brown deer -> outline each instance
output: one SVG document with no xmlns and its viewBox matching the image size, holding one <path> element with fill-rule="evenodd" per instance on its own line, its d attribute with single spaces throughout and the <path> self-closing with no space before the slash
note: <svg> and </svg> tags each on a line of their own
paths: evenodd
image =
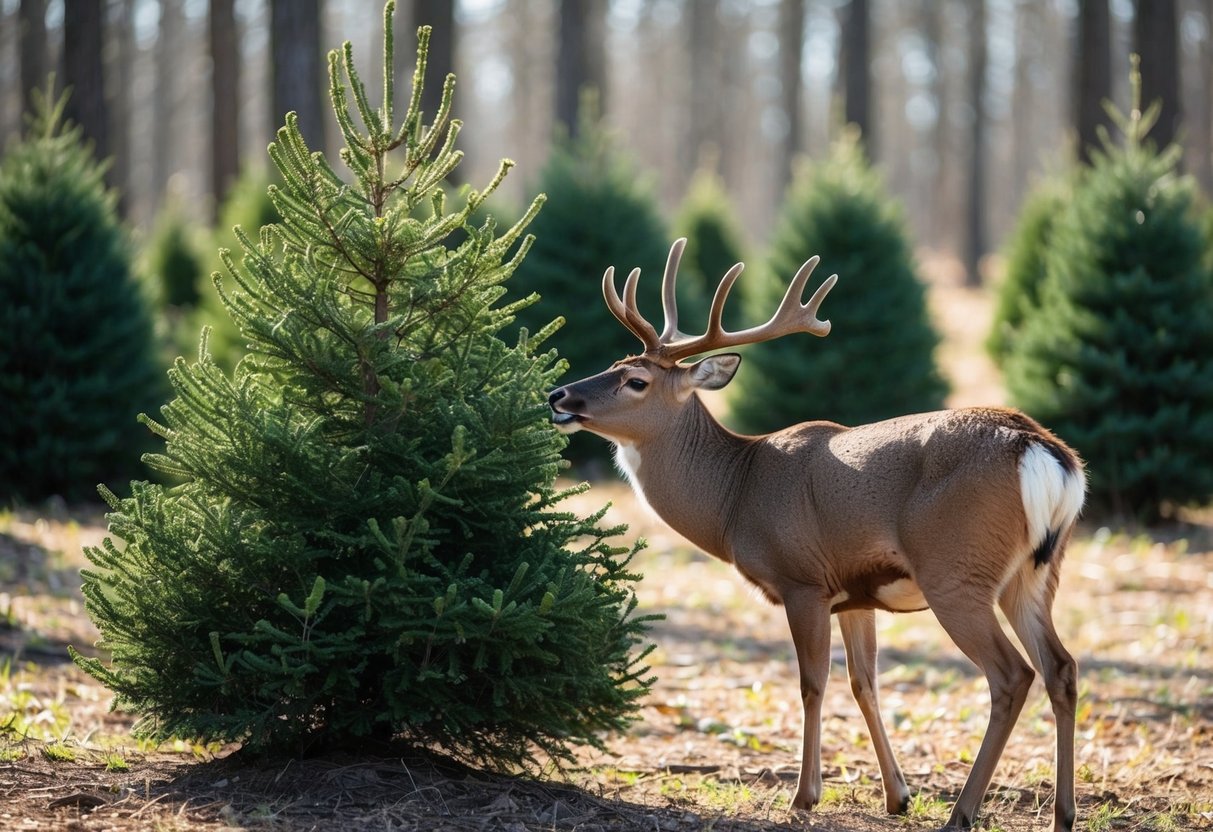
<svg viewBox="0 0 1213 832">
<path fill-rule="evenodd" d="M 665 323 L 661 334 L 636 309 L 637 268 L 628 275 L 621 300 L 610 267 L 603 276 L 604 299 L 615 317 L 644 343 L 644 354 L 622 359 L 600 374 L 558 388 L 548 397 L 554 424 L 566 434 L 585 428 L 615 443 L 617 461 L 643 502 L 694 545 L 730 564 L 786 612 L 798 660 L 804 715 L 803 758 L 793 806 L 808 810 L 821 799 L 820 728 L 822 697 L 830 666 L 830 614 L 839 615 L 851 687 L 872 736 L 889 813 L 905 812 L 911 796 L 884 729 L 878 707 L 874 610 L 906 612 L 930 608 L 958 647 L 984 672 L 990 689 L 991 717 L 978 754 L 948 821 L 948 827 L 971 827 L 1035 676 L 996 620 L 995 603 L 1001 607 L 1045 685 L 1055 718 L 1057 735 L 1054 830 L 1071 830 L 1075 819 L 1074 770 L 1076 663 L 1057 636 L 1051 614 L 1063 553 L 1086 493 L 1082 462 L 1069 447 L 1026 415 L 1008 408 L 971 408 L 912 415 L 851 428 L 825 421 L 807 422 L 763 436 L 739 436 L 716 422 L 695 392 L 723 388 L 741 363 L 737 354 L 715 354 L 688 365 L 681 360 L 720 348 L 765 341 L 798 331 L 827 336 L 831 325 L 815 316 L 837 276 L 828 277 L 805 305 L 799 299 L 819 258 L 809 259 L 794 277 L 778 309 L 767 323 L 735 333 L 722 329 L 722 308 L 744 265 L 729 269 L 715 293 L 705 334 L 693 338 L 679 332 L 674 283 L 685 239 L 671 248 L 661 289 Z"/>
</svg>

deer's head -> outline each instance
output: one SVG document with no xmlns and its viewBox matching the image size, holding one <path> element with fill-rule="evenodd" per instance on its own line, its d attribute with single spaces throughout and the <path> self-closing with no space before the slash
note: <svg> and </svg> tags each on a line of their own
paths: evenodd
<svg viewBox="0 0 1213 832">
<path fill-rule="evenodd" d="M 744 268 L 740 262 L 727 271 L 715 292 L 705 334 L 691 337 L 679 331 L 675 293 L 676 275 L 686 238 L 677 240 L 670 249 L 662 284 L 663 328 L 660 334 L 637 310 L 636 293 L 640 270 L 634 268 L 625 281 L 622 299 L 616 290 L 613 266 L 603 274 L 603 295 L 613 315 L 644 344 L 643 354 L 622 359 L 601 373 L 555 389 L 549 396 L 553 423 L 565 434 L 585 429 L 616 441 L 634 442 L 669 423 L 697 390 L 721 389 L 735 376 L 741 357 L 733 353 L 714 354 L 689 365 L 682 360 L 723 348 L 769 340 L 794 332 L 807 332 L 823 337 L 830 332 L 830 322 L 816 319 L 818 308 L 838 278 L 833 274 L 816 290 L 806 305 L 799 302 L 806 284 L 820 258 L 813 257 L 798 270 L 776 312 L 767 323 L 736 332 L 725 331 L 720 321 L 729 292 Z"/>
</svg>

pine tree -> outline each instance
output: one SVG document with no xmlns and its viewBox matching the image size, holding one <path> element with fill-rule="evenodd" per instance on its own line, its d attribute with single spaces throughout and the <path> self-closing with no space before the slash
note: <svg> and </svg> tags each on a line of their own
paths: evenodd
<svg viewBox="0 0 1213 832">
<path fill-rule="evenodd" d="M 568 323 L 552 337 L 554 344 L 576 373 L 593 373 L 637 349 L 638 341 L 613 318 L 602 299 L 602 275 L 608 266 L 623 274 L 638 266 L 645 276 L 640 282 L 641 309 L 648 312 L 659 309 L 661 276 L 670 243 L 649 186 L 601 123 L 592 117 L 592 101 L 584 103 L 582 125 L 577 137 L 563 140 L 554 149 L 541 175 L 540 188 L 548 197 L 547 206 L 531 227 L 536 242 L 517 275 L 514 290 L 519 297 L 538 292 L 540 300 L 518 316 L 521 322 L 533 330 L 560 316 Z M 588 435 L 575 435 L 566 455 L 577 463 L 605 459 L 607 445 Z"/>
<path fill-rule="evenodd" d="M 1194 183 L 1176 170 L 1182 151 L 1176 144 L 1160 152 L 1145 138 L 1158 112 L 1157 105 L 1144 115 L 1136 105 L 1128 118 L 1113 111 L 1114 120 L 1124 135 L 1124 146 L 1116 146 L 1105 133 L 1103 149 L 1092 153 L 1092 164 L 1052 232 L 1038 304 L 1027 319 L 1006 362 L 1006 381 L 1013 402 L 1058 432 L 1086 458 L 1090 482 L 1089 512 L 1155 520 L 1171 505 L 1206 501 L 1213 493 L 1213 291 L 1213 276 L 1204 262 L 1201 227 L 1193 214 Z"/>
<path fill-rule="evenodd" d="M 161 393 L 150 314 L 140 286 L 133 276 L 127 241 L 115 213 L 115 195 L 104 187 L 104 167 L 94 161 L 90 149 L 82 144 L 80 129 L 62 124 L 65 98 L 57 102 L 40 96 L 26 135 L 10 148 L 0 165 L 0 503 L 16 498 L 33 501 L 56 495 L 75 500 L 93 495 L 98 481 L 115 482 L 139 473 L 138 455 L 152 437 L 134 421 L 137 414 L 155 404 Z"/>
<path fill-rule="evenodd" d="M 113 663 L 75 658 L 116 693 L 116 704 L 139 713 L 138 734 L 241 741 L 246 748 L 275 752 L 351 744 L 367 737 L 403 736 L 484 763 L 506 766 L 535 762 L 537 751 L 566 760 L 574 743 L 601 744 L 600 732 L 623 727 L 647 685 L 635 647 L 643 632 L 623 551 L 609 547 L 598 515 L 583 519 L 558 509 L 554 486 L 562 440 L 549 424 L 544 396 L 561 369 L 554 352 L 536 353 L 538 340 L 512 328 L 517 304 L 501 305 L 504 283 L 530 248 L 521 235 L 541 204 L 538 198 L 518 223 L 499 235 L 492 219 L 475 228 L 465 221 L 503 179 L 508 161 L 483 191 L 467 190 L 459 207 L 448 208 L 439 185 L 462 159 L 453 146 L 461 124 L 448 120 L 455 77 L 446 78 L 441 108 L 427 127 L 418 108 L 430 28 L 419 30 L 417 65 L 408 112 L 397 128 L 392 111 L 392 11 L 385 8 L 384 106 L 372 110 L 348 45 L 329 56 L 330 91 L 342 136 L 349 183 L 307 148 L 291 113 L 269 152 L 283 179 L 270 192 L 284 222 L 264 227 L 257 241 L 242 233 L 243 268 L 227 255 L 221 295 L 251 347 L 230 376 L 211 361 L 204 336 L 196 364 L 178 360 L 171 374 L 176 396 L 152 425 L 166 443 L 152 464 L 182 481 L 172 489 L 136 482 L 131 499 L 109 499 L 112 540 L 88 552 L 95 567 L 84 572 L 84 594 Z M 462 227 L 465 242 L 449 249 L 448 237 Z"/>
<path fill-rule="evenodd" d="M 1056 220 L 1071 197 L 1074 183 L 1063 179 L 1049 179 L 1041 182 L 1027 195 L 1006 248 L 1006 270 L 1004 278 L 998 289 L 993 322 L 986 344 L 987 350 L 997 365 L 1002 366 L 1008 354 L 1015 350 L 1015 338 L 1028 317 L 1032 315 L 1038 303 L 1039 288 L 1045 273 L 1045 256 Z"/>
<path fill-rule="evenodd" d="M 765 269 L 741 280 L 751 323 L 765 320 L 776 308 L 793 274 L 813 254 L 822 258 L 814 284 L 832 272 L 841 276 L 819 314 L 834 325 L 827 338 L 787 337 L 750 348 L 747 358 L 751 365 L 739 373 L 731 400 L 734 421 L 746 432 L 768 431 L 809 419 L 826 419 L 852 425 L 940 407 L 947 389 L 932 358 L 939 340 L 928 318 L 924 287 L 916 275 L 901 215 L 852 134 L 836 143 L 827 158 L 800 167 L 779 214 Z"/>
<path fill-rule="evenodd" d="M 679 311 L 689 322 L 705 325 L 712 296 L 725 272 L 735 264 L 745 260 L 744 237 L 729 195 L 720 176 L 708 168 L 701 168 L 696 172 L 673 224 L 676 237 L 686 237 L 688 241 L 681 262 L 678 278 L 685 304 Z M 735 306 L 726 306 L 723 320 L 726 328 L 733 329 L 742 326 L 742 316 Z"/>
<path fill-rule="evenodd" d="M 200 300 L 199 285 L 203 271 L 202 255 L 195 234 L 179 208 L 172 207 L 162 212 L 147 242 L 143 255 L 143 271 L 153 286 L 160 305 L 184 312 L 193 309 Z"/>
</svg>

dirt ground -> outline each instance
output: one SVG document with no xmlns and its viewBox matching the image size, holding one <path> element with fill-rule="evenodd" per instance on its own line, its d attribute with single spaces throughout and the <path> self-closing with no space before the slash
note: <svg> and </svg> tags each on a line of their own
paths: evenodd
<svg viewBox="0 0 1213 832">
<path fill-rule="evenodd" d="M 821 737 L 827 790 L 822 804 L 811 816 L 788 809 L 799 761 L 801 718 L 794 658 L 782 612 L 763 601 L 725 566 L 707 558 L 646 514 L 620 485 L 606 485 L 576 499 L 583 512 L 613 502 L 610 516 L 650 542 L 638 560 L 642 611 L 666 614 L 652 629 L 655 686 L 630 732 L 606 738 L 609 752 L 585 751 L 577 769 L 536 778 L 505 777 L 468 769 L 432 751 L 398 748 L 370 754 L 263 763 L 247 762 L 229 750 L 176 743 L 152 749 L 130 737 L 130 716 L 109 712 L 109 694 L 66 660 L 66 644 L 87 648 L 97 637 L 82 609 L 78 575 L 82 548 L 104 536 L 103 518 L 95 511 L 57 507 L 0 514 L 0 830 L 582 830 L 894 830 L 935 828 L 943 824 L 983 735 L 990 702 L 984 681 L 926 613 L 879 616 L 882 711 L 914 797 L 908 815 L 891 819 L 883 810 L 877 767 L 860 712 L 849 694 L 838 633 Z M 1059 631 L 1080 663 L 1077 751 L 1079 828 L 1101 831 L 1213 829 L 1213 515 L 1211 511 L 1145 534 L 1084 527 L 1070 548 L 1056 611 Z M 981 826 L 1011 832 L 1050 826 L 1054 732 L 1047 700 L 1039 683 L 1028 700 L 985 804 Z M 1001 394 L 973 344 L 985 331 L 986 300 L 942 283 L 932 288 L 933 309 L 948 338 L 942 356 L 959 388 L 953 403 L 998 402 Z"/>
</svg>

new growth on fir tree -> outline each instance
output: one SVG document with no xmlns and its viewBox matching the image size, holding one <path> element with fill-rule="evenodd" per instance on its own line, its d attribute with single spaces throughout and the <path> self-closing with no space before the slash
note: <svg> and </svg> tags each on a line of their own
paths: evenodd
<svg viewBox="0 0 1213 832">
<path fill-rule="evenodd" d="M 766 432 L 809 419 L 825 419 L 851 426 L 941 407 L 947 388 L 934 362 L 934 352 L 939 340 L 929 321 L 923 284 L 918 279 L 899 207 L 888 195 L 879 176 L 865 158 L 856 133 L 851 132 L 835 143 L 826 159 L 804 164 L 798 171 L 778 216 L 766 264 L 749 281 L 741 279 L 749 321 L 758 320 L 777 305 L 791 276 L 811 255 L 821 256 L 821 268 L 841 278 L 831 295 L 832 334 L 827 339 L 783 339 L 749 347 L 750 368 L 731 385 L 733 414 L 740 430 L 747 433 Z"/>
<path fill-rule="evenodd" d="M 502 304 L 504 284 L 531 246 L 523 231 L 541 206 L 538 198 L 518 223 L 500 233 L 491 218 L 474 227 L 466 220 L 507 173 L 506 161 L 484 191 L 468 190 L 449 208 L 441 187 L 462 156 L 455 148 L 460 122 L 448 120 L 455 77 L 446 78 L 440 111 L 430 116 L 419 109 L 429 30 L 421 28 L 411 99 L 401 124 L 393 114 L 391 2 L 386 6 L 383 105 L 374 109 L 348 46 L 329 57 L 330 93 L 343 138 L 348 180 L 306 146 L 292 113 L 269 150 L 282 182 L 270 191 L 283 222 L 262 227 L 258 240 L 241 233 L 243 260 L 224 255 L 230 277 L 216 282 L 251 351 L 229 376 L 211 360 L 204 335 L 195 364 L 179 359 L 170 374 L 176 396 L 149 425 L 166 441 L 152 465 L 180 480 L 176 487 L 136 482 L 132 498 L 111 501 L 110 539 L 88 553 L 95 566 L 84 573 L 87 604 L 113 660 L 75 659 L 116 692 L 116 704 L 140 714 L 138 734 L 160 739 L 175 735 L 236 742 L 266 752 L 294 752 L 396 735 L 478 762 L 506 766 L 570 757 L 572 745 L 601 743 L 601 733 L 624 727 L 647 685 L 637 646 L 642 636 L 626 553 L 607 544 L 615 531 L 557 508 L 561 439 L 548 423 L 544 395 L 564 368 L 553 352 L 535 351 L 554 323 L 533 337 L 511 326 L 522 303 Z"/>
<path fill-rule="evenodd" d="M 1045 276 L 1005 362 L 1006 382 L 1013 401 L 1076 447 L 1087 461 L 1090 480 L 1089 511 L 1152 521 L 1174 506 L 1208 501 L 1213 492 L 1213 280 L 1203 256 L 1203 234 L 1193 211 L 1194 183 L 1176 170 L 1182 150 L 1176 145 L 1158 151 L 1146 137 L 1160 110 L 1156 102 L 1144 115 L 1136 102 L 1129 116 L 1107 108 L 1125 141 L 1118 147 L 1104 131 L 1101 143 L 1065 210 L 1056 218 L 1045 257 Z M 1131 78 L 1135 100 L 1141 93 L 1137 71 Z"/>
<path fill-rule="evenodd" d="M 71 500 L 93 498 L 98 480 L 114 484 L 144 472 L 137 461 L 152 437 L 135 423 L 136 414 L 158 403 L 163 392 L 148 304 L 133 276 L 128 242 L 115 212 L 115 195 L 104 187 L 104 165 L 94 160 L 78 129 L 62 123 L 66 97 L 55 100 L 48 93 L 34 97 L 34 112 L 25 135 L 10 147 L 0 164 L 0 504 L 15 498 L 35 502 L 55 495 Z"/>
</svg>

